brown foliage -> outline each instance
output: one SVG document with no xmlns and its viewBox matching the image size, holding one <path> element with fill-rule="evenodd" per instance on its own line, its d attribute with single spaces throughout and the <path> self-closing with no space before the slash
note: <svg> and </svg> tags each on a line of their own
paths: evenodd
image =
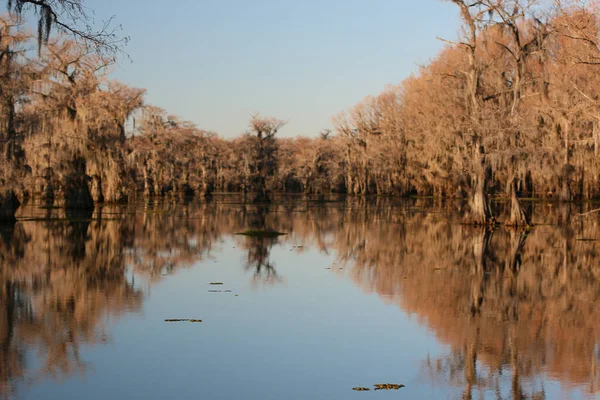
<svg viewBox="0 0 600 400">
<path fill-rule="evenodd" d="M 3 159 L 1 164 L 4 180 L 22 201 L 28 197 L 79 207 L 91 207 L 93 203 L 126 201 L 141 193 L 147 196 L 210 194 L 215 191 L 238 191 L 251 194 L 250 200 L 268 201 L 275 192 L 292 191 L 323 196 L 329 193 L 466 197 L 471 208 L 466 222 L 483 225 L 495 222 L 489 196 L 510 197 L 514 211 L 507 224 L 526 225 L 528 218 L 519 197 L 549 197 L 561 200 L 600 198 L 600 170 L 597 159 L 600 144 L 599 17 L 597 3 L 563 0 L 550 6 L 535 1 L 457 0 L 463 27 L 460 35 L 418 73 L 334 118 L 335 136 L 328 133 L 317 138 L 280 139 L 276 135 L 286 122 L 274 118 L 251 115 L 248 134 L 228 141 L 143 102 L 144 92 L 107 79 L 107 68 L 113 60 L 102 56 L 94 47 L 68 40 L 49 41 L 38 59 L 28 60 L 20 51 L 29 38 L 15 32 L 9 19 L 3 20 L 0 84 Z"/>
</svg>

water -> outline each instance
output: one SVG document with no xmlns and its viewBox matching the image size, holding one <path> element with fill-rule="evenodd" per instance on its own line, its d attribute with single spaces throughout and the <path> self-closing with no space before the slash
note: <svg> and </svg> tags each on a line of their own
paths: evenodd
<svg viewBox="0 0 600 400">
<path fill-rule="evenodd" d="M 576 218 L 583 208 L 532 203 L 536 227 L 528 232 L 498 228 L 493 232 L 459 225 L 460 211 L 456 204 L 438 204 L 425 200 L 399 202 L 354 199 L 323 203 L 286 198 L 271 206 L 245 206 L 232 197 L 223 196 L 209 202 L 139 204 L 98 209 L 91 215 L 68 215 L 61 209 L 22 208 L 16 226 L 0 228 L 0 399 L 79 399 L 134 398 L 157 399 L 351 399 L 374 398 L 442 399 L 481 398 L 600 399 L 600 218 Z M 371 387 L 377 383 L 405 384 L 401 391 L 353 392 L 352 387 Z M 235 235 L 246 230 L 274 230 L 287 235 L 249 236 Z M 172 318 L 201 319 L 202 323 L 163 321 Z"/>
</svg>

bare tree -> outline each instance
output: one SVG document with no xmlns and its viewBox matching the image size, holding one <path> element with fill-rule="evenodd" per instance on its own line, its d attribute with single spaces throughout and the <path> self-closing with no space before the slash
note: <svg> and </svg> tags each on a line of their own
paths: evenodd
<svg viewBox="0 0 600 400">
<path fill-rule="evenodd" d="M 80 41 L 93 48 L 99 53 L 108 54 L 115 54 L 129 40 L 118 35 L 119 27 L 113 27 L 114 16 L 107 21 L 103 21 L 98 29 L 94 27 L 93 11 L 89 10 L 85 5 L 84 0 L 7 0 L 7 7 L 9 11 L 21 16 L 28 11 L 34 11 L 37 15 L 38 30 L 37 35 L 39 48 L 48 43 L 53 28 L 68 34 L 76 40 Z"/>
<path fill-rule="evenodd" d="M 466 51 L 468 63 L 468 69 L 462 73 L 466 76 L 466 100 L 468 105 L 469 123 L 463 128 L 470 133 L 472 144 L 472 162 L 473 174 L 472 193 L 469 200 L 471 210 L 467 217 L 467 222 L 479 225 L 487 225 L 494 222 L 487 195 L 488 163 L 486 156 L 486 151 L 481 131 L 482 117 L 481 109 L 483 104 L 483 83 L 481 79 L 483 64 L 478 56 L 479 36 L 484 26 L 484 18 L 492 10 L 482 1 L 451 0 L 459 9 L 464 28 L 463 40 L 455 44 Z"/>
</svg>

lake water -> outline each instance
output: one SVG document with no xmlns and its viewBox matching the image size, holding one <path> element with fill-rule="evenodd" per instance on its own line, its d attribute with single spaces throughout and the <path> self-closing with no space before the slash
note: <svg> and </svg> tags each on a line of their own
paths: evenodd
<svg viewBox="0 0 600 400">
<path fill-rule="evenodd" d="M 290 197 L 269 206 L 244 206 L 232 196 L 217 196 L 212 201 L 166 202 L 97 208 L 92 215 L 67 215 L 64 210 L 22 207 L 17 225 L 0 227 L 0 398 L 15 399 L 426 399 L 600 399 L 600 216 L 578 218 L 577 213 L 594 208 L 540 203 L 530 204 L 537 226 L 528 232 L 499 228 L 494 231 L 460 225 L 460 207 L 453 203 L 438 204 L 431 200 L 402 201 L 350 199 L 321 203 Z M 373 391 L 376 383 L 404 384 L 398 391 Z M 203 322 L 168 322 L 164 319 L 197 319 Z M 282 236 L 255 234 L 267 230 L 286 233 Z M 367 392 L 352 391 L 356 387 L 372 388 Z M 250 229 L 252 236 L 235 235 Z"/>
</svg>

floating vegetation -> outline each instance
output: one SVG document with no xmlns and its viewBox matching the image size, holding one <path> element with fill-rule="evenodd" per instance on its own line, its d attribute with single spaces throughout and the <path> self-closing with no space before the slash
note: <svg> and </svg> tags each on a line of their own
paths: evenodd
<svg viewBox="0 0 600 400">
<path fill-rule="evenodd" d="M 368 391 L 372 390 L 370 388 L 360 387 L 356 387 L 352 389 L 355 391 Z"/>
<path fill-rule="evenodd" d="M 223 285 L 223 283 L 221 282 L 214 282 L 210 283 L 210 285 Z"/>
<path fill-rule="evenodd" d="M 283 233 L 271 230 L 248 230 L 246 231 L 235 234 L 237 235 L 241 235 L 251 237 L 256 237 L 260 238 L 263 237 L 272 238 L 284 235 L 287 233 Z"/>
<path fill-rule="evenodd" d="M 405 387 L 405 385 L 401 384 L 376 384 L 374 385 L 375 389 L 373 390 L 398 390 L 401 388 Z"/>
<path fill-rule="evenodd" d="M 208 290 L 209 293 L 231 293 L 234 291 L 230 290 Z"/>
<path fill-rule="evenodd" d="M 204 322 L 200 319 L 166 319 L 163 321 L 171 323 L 180 322 L 200 323 L 202 322 Z"/>
</svg>

